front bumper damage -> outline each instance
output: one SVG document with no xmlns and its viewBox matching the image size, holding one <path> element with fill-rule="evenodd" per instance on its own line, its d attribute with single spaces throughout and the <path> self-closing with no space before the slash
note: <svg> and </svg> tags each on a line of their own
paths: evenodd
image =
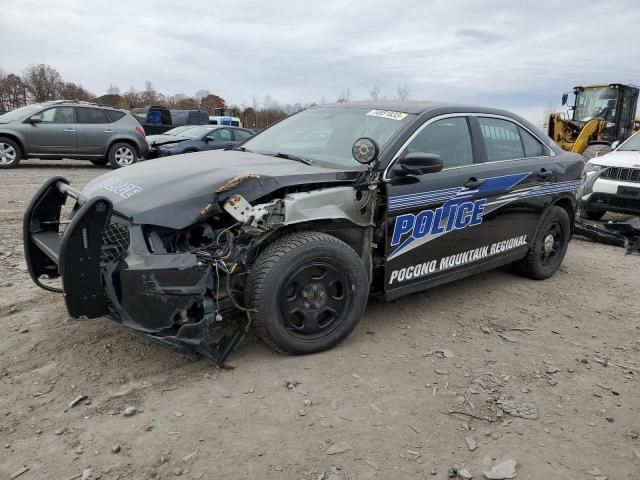
<svg viewBox="0 0 640 480">
<path fill-rule="evenodd" d="M 114 210 L 111 201 L 105 197 L 85 198 L 62 177 L 54 177 L 44 184 L 32 200 L 25 214 L 23 226 L 26 263 L 33 281 L 44 289 L 63 293 L 69 314 L 74 318 L 91 319 L 106 316 L 156 341 L 181 351 L 202 354 L 221 364 L 249 330 L 250 315 L 234 308 L 233 298 L 223 295 L 212 296 L 211 292 L 219 290 L 225 274 L 193 253 L 152 253 L 149 249 L 142 226 L 133 224 Z M 68 198 L 76 201 L 68 222 L 61 220 L 63 207 Z M 61 277 L 62 288 L 53 288 L 42 279 Z"/>
</svg>

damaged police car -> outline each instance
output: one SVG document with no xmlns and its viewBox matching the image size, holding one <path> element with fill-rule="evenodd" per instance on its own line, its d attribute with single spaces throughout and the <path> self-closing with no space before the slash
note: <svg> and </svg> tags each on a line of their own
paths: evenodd
<svg viewBox="0 0 640 480">
<path fill-rule="evenodd" d="M 91 319 L 105 315 L 160 342 L 184 350 L 198 352 L 222 362 L 253 324 L 262 338 L 279 352 L 302 354 L 329 349 L 344 339 L 356 326 L 371 295 L 391 299 L 509 263 L 522 275 L 537 279 L 549 278 L 559 268 L 571 237 L 577 189 L 584 164 L 580 156 L 562 151 L 534 125 L 507 111 L 442 103 L 412 102 L 352 102 L 309 108 L 277 123 L 232 150 L 195 153 L 127 167 L 101 176 L 79 191 L 61 177 L 51 178 L 32 199 L 24 218 L 25 255 L 32 278 L 40 287 L 64 293 L 69 314 L 75 318 Z M 61 277 L 61 287 L 54 287 L 50 278 Z"/>
</svg>

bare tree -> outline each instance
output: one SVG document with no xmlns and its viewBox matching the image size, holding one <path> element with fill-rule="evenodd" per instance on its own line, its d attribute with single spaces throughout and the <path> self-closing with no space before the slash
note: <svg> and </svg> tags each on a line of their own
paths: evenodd
<svg viewBox="0 0 640 480">
<path fill-rule="evenodd" d="M 40 102 L 55 99 L 63 85 L 62 77 L 56 69 L 48 65 L 42 64 L 29 66 L 23 73 L 23 81 L 31 101 Z"/>
<path fill-rule="evenodd" d="M 541 126 L 546 130 L 548 126 L 550 119 L 551 114 L 555 113 L 558 111 L 555 104 L 551 103 L 547 104 L 547 105 L 543 111 L 542 116 L 542 122 L 538 125 Z"/>
<path fill-rule="evenodd" d="M 400 101 L 405 101 L 409 99 L 410 95 L 410 88 L 407 84 L 397 85 L 397 99 Z"/>
<path fill-rule="evenodd" d="M 14 74 L 10 74 L 0 80 L 0 111 L 9 111 L 26 105 L 27 99 L 26 87 L 20 77 Z"/>
<path fill-rule="evenodd" d="M 350 102 L 352 99 L 352 94 L 349 88 L 345 90 L 341 91 L 336 100 L 339 103 Z"/>
<path fill-rule="evenodd" d="M 199 103 L 201 103 L 203 99 L 211 93 L 209 90 L 203 89 L 199 89 L 201 90 L 196 91 L 194 96 L 193 98 Z"/>
<path fill-rule="evenodd" d="M 80 85 L 70 82 L 66 82 L 59 88 L 59 92 L 57 94 L 57 98 L 62 99 L 66 99 L 84 101 L 90 101 L 94 99 L 95 95 L 85 89 Z"/>
<path fill-rule="evenodd" d="M 112 84 L 111 83 L 109 87 L 107 90 L 106 94 L 109 95 L 120 95 L 120 89 L 119 87 Z"/>
<path fill-rule="evenodd" d="M 214 114 L 215 109 L 220 109 L 225 108 L 226 104 L 224 99 L 220 96 L 209 93 L 200 100 L 200 108 L 206 111 L 210 115 Z"/>
<path fill-rule="evenodd" d="M 373 85 L 373 86 L 369 93 L 371 100 L 376 101 L 378 101 L 381 90 L 378 84 L 377 83 Z"/>
<path fill-rule="evenodd" d="M 153 87 L 151 82 L 147 80 L 145 83 L 145 89 L 140 95 L 140 100 L 142 104 L 146 106 L 150 105 L 154 105 L 158 103 L 158 95 L 157 91 Z"/>
</svg>

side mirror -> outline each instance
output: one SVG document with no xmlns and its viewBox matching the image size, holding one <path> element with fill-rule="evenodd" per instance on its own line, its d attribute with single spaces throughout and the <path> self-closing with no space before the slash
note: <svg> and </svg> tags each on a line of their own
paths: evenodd
<svg viewBox="0 0 640 480">
<path fill-rule="evenodd" d="M 563 106 L 567 104 L 568 98 L 568 93 L 564 93 L 562 96 L 562 104 Z"/>
<path fill-rule="evenodd" d="M 215 141 L 215 138 L 210 136 L 206 136 L 204 140 L 206 141 L 204 142 L 211 142 Z"/>
<path fill-rule="evenodd" d="M 28 121 L 29 123 L 34 124 L 40 123 L 42 122 L 42 118 L 41 114 L 37 114 L 32 116 L 28 119 Z"/>
<path fill-rule="evenodd" d="M 618 139 L 611 144 L 611 150 L 615 150 L 619 146 L 621 142 Z"/>
<path fill-rule="evenodd" d="M 399 160 L 394 168 L 394 172 L 399 175 L 418 175 L 441 172 L 443 168 L 443 162 L 439 154 L 416 152 L 407 154 Z"/>
</svg>

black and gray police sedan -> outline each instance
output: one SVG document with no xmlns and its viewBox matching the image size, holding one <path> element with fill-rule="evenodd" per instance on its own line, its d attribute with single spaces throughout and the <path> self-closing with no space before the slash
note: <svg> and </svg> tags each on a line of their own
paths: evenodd
<svg viewBox="0 0 640 480">
<path fill-rule="evenodd" d="M 371 294 L 390 299 L 510 263 L 520 275 L 546 280 L 559 269 L 571 237 L 577 190 L 584 163 L 579 155 L 564 152 L 536 127 L 516 115 L 497 109 L 428 102 L 358 102 L 327 105 L 304 110 L 255 135 L 233 150 L 202 152 L 136 165 L 98 177 L 79 192 L 62 177 L 51 178 L 38 192 L 27 209 L 24 224 L 25 253 L 33 281 L 44 288 L 64 292 L 68 310 L 73 317 L 95 318 L 106 315 L 161 342 L 223 360 L 253 324 L 266 342 L 282 353 L 303 354 L 332 348 L 355 328 Z M 68 225 L 61 216 L 61 207 L 70 198 L 75 204 Z M 61 277 L 61 286 L 56 287 L 54 277 Z"/>
</svg>

